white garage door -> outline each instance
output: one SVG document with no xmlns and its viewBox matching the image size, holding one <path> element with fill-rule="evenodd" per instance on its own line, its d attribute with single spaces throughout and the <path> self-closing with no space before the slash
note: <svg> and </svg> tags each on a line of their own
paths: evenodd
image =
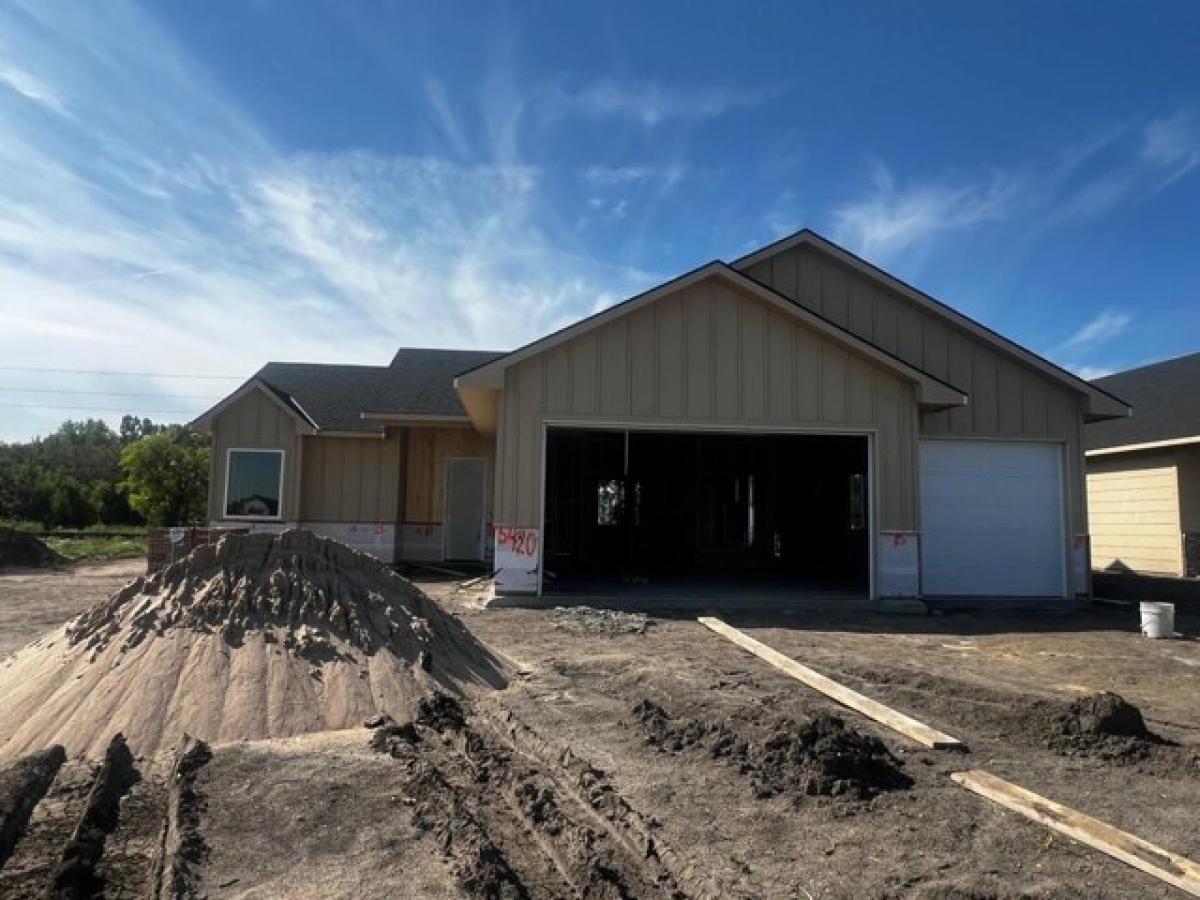
<svg viewBox="0 0 1200 900">
<path fill-rule="evenodd" d="M 1047 443 L 922 440 L 920 451 L 922 585 L 928 595 L 1065 596 L 1065 539 L 1063 529 L 1062 450 L 1060 445 Z"/>
</svg>

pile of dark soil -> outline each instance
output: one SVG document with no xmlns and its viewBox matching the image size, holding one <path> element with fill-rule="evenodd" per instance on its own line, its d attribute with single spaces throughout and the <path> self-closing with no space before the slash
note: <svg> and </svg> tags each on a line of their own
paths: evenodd
<svg viewBox="0 0 1200 900">
<path fill-rule="evenodd" d="M 1168 741 L 1149 730 L 1139 709 L 1115 693 L 1103 692 L 1081 697 L 1069 702 L 1046 700 L 1035 701 L 1014 714 L 1016 728 L 1038 736 L 1050 749 L 1068 756 L 1092 756 L 1120 764 L 1137 763 L 1150 758 L 1157 747 L 1171 745 Z"/>
<path fill-rule="evenodd" d="M 657 747 L 664 752 L 677 753 L 703 745 L 714 758 L 734 755 L 745 757 L 749 752 L 749 744 L 722 723 L 698 720 L 677 722 L 659 705 L 648 699 L 643 699 L 633 709 L 633 713 L 646 730 L 648 743 Z"/>
<path fill-rule="evenodd" d="M 877 738 L 861 733 L 836 716 L 821 714 L 804 723 L 784 721 L 756 750 L 757 790 L 766 797 L 792 788 L 810 795 L 845 796 L 865 800 L 885 790 L 908 789 L 914 782 L 899 767 L 900 763 Z"/>
<path fill-rule="evenodd" d="M 730 758 L 752 781 L 756 798 L 764 799 L 786 792 L 866 800 L 883 791 L 908 789 L 913 781 L 900 768 L 901 764 L 877 738 L 859 732 L 838 717 L 822 713 L 805 722 L 784 718 L 770 723 L 763 737 L 746 738 L 730 723 L 697 720 L 675 721 L 662 706 L 645 698 L 631 710 L 647 732 L 647 742 L 663 752 L 678 753 L 701 748 L 714 758 Z"/>
<path fill-rule="evenodd" d="M 5 527 L 0 527 L 0 570 L 7 568 L 42 568 L 58 566 L 64 564 L 65 560 L 35 535 Z"/>
</svg>

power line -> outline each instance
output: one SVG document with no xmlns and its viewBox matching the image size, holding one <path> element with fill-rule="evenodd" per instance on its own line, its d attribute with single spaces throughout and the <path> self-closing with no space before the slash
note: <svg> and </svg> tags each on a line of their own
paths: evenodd
<svg viewBox="0 0 1200 900">
<path fill-rule="evenodd" d="M 93 395 L 115 397 L 151 397 L 161 399 L 212 399 L 215 394 L 163 394 L 140 392 L 121 392 L 78 390 L 47 388 L 31 388 L 0 386 L 0 391 L 23 393 L 42 393 L 80 395 Z"/>
<path fill-rule="evenodd" d="M 187 379 L 229 380 L 243 380 L 243 376 L 200 374 L 180 374 L 107 370 L 87 370 L 41 367 L 0 366 L 1 371 L 15 371 L 70 374 L 103 375 L 162 378 Z"/>
<path fill-rule="evenodd" d="M 98 412 L 108 412 L 134 414 L 135 410 L 129 408 L 62 405 L 0 403 L 0 407 L 11 408 L 41 409 L 79 410 Z M 135 411 L 141 413 L 166 414 L 194 414 L 194 409 L 139 409 Z"/>
</svg>

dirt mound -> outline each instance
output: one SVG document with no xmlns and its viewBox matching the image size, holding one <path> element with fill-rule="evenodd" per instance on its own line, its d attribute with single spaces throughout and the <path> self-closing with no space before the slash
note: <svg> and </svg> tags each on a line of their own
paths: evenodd
<svg viewBox="0 0 1200 900">
<path fill-rule="evenodd" d="M 793 788 L 809 795 L 843 796 L 864 800 L 884 790 L 907 789 L 913 781 L 899 769 L 897 761 L 878 738 L 858 732 L 836 716 L 821 714 L 804 723 L 784 723 L 763 743 L 756 754 L 759 790 L 774 793 Z"/>
<path fill-rule="evenodd" d="M 0 759 L 60 742 L 72 753 L 99 754 L 113 733 L 124 732 L 134 753 L 150 755 L 177 743 L 185 731 L 208 742 L 265 738 L 353 726 L 377 712 L 408 719 L 434 686 L 458 694 L 468 685 L 504 686 L 505 677 L 501 663 L 452 616 L 380 561 L 333 541 L 299 530 L 278 534 L 230 534 L 148 578 L 137 579 L 57 631 L 21 650 L 0 667 Z"/>
<path fill-rule="evenodd" d="M 35 535 L 5 527 L 0 527 L 0 570 L 7 568 L 42 568 L 62 565 L 66 561 Z"/>
<path fill-rule="evenodd" d="M 1148 729 L 1139 709 L 1115 693 L 1103 692 L 1081 697 L 1069 702 L 1046 700 L 1039 700 L 1016 712 L 1014 718 L 1016 727 L 1035 735 L 1049 747 L 1057 752 L 1073 756 L 1093 756 L 1117 763 L 1133 763 L 1145 760 L 1152 756 L 1156 748 L 1170 743 Z"/>
<path fill-rule="evenodd" d="M 756 796 L 763 799 L 788 792 L 866 800 L 884 790 L 907 789 L 913 782 L 899 767 L 900 763 L 877 738 L 859 732 L 834 715 L 820 714 L 802 723 L 787 718 L 773 721 L 764 735 L 748 737 L 730 723 L 697 720 L 675 721 L 661 705 L 644 698 L 631 711 L 647 731 L 647 742 L 665 752 L 678 753 L 701 748 L 714 758 L 728 758 L 737 763 L 741 772 L 751 778 Z"/>
</svg>

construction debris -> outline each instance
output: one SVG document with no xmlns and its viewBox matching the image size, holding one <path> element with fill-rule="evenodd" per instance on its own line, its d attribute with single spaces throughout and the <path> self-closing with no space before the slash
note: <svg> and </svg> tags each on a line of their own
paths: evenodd
<svg viewBox="0 0 1200 900">
<path fill-rule="evenodd" d="M 599 609 L 588 606 L 559 606 L 554 609 L 552 614 L 555 627 L 562 629 L 576 635 L 597 636 L 614 636 L 624 634 L 642 635 L 653 621 L 643 614 L 606 609 Z"/>
</svg>

